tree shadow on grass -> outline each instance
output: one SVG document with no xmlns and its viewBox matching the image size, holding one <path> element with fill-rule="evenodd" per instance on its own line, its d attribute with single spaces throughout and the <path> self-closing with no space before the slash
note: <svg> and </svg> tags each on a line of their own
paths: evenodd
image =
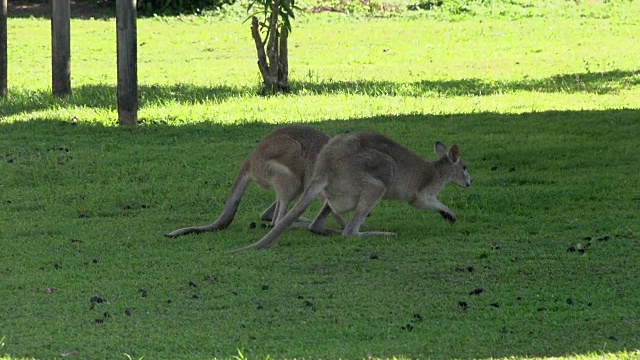
<svg viewBox="0 0 640 360">
<path fill-rule="evenodd" d="M 11 91 L 7 100 L 0 100 L 3 108 L 1 115 L 8 116 L 23 113 L 28 113 L 50 109 L 73 106 L 112 110 L 117 110 L 117 98 L 116 85 L 100 84 L 91 84 L 72 88 L 72 95 L 65 97 L 53 97 L 49 90 L 31 91 Z M 171 102 L 187 104 L 193 104 L 207 102 L 220 102 L 230 98 L 243 96 L 249 94 L 251 90 L 245 88 L 229 86 L 220 86 L 208 87 L 185 84 L 177 84 L 173 85 L 139 85 L 138 89 L 140 100 L 139 107 L 141 108 L 149 104 L 160 105 Z"/>
<path fill-rule="evenodd" d="M 376 96 L 438 96 L 442 97 L 465 96 L 483 96 L 524 91 L 529 92 L 552 93 L 584 93 L 605 94 L 616 93 L 622 89 L 640 84 L 640 70 L 633 71 L 613 70 L 612 71 L 562 74 L 540 79 L 525 79 L 513 81 L 491 81 L 484 79 L 474 79 L 438 80 L 434 81 L 428 80 L 417 81 L 412 83 L 400 83 L 384 81 L 331 81 L 318 83 L 300 82 L 292 82 L 293 93 L 327 94 L 342 93 Z"/>
<path fill-rule="evenodd" d="M 575 93 L 614 94 L 621 90 L 640 85 L 640 70 L 631 71 L 613 70 L 608 72 L 590 73 L 560 74 L 541 79 L 526 79 L 511 81 L 490 81 L 483 79 L 427 80 L 405 83 L 366 80 L 313 82 L 299 81 L 292 81 L 290 95 L 325 95 L 342 94 L 372 96 L 447 97 L 466 96 L 486 96 L 519 92 L 546 93 Z M 102 84 L 91 84 L 72 88 L 72 96 L 60 98 L 52 97 L 48 90 L 34 91 L 11 91 L 8 100 L 2 100 L 3 115 L 8 116 L 60 107 L 72 106 L 109 109 L 117 109 L 116 85 Z M 228 99 L 246 96 L 257 96 L 260 86 L 251 87 L 217 86 L 208 87 L 199 85 L 177 84 L 173 85 L 139 85 L 140 108 L 150 105 L 161 105 L 171 102 L 189 104 L 224 102 Z"/>
<path fill-rule="evenodd" d="M 7 8 L 7 16 L 10 18 L 39 18 L 50 19 L 52 11 L 51 5 L 48 1 L 28 0 L 14 0 L 8 1 Z M 70 17 L 73 19 L 110 19 L 115 17 L 115 13 L 114 6 L 109 6 L 99 1 L 73 0 L 70 3 Z"/>
</svg>

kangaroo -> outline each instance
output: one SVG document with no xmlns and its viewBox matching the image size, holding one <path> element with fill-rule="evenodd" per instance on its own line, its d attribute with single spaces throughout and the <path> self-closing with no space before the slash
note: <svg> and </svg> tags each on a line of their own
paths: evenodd
<svg viewBox="0 0 640 360">
<path fill-rule="evenodd" d="M 233 183 L 231 192 L 219 217 L 212 223 L 208 225 L 188 227 L 178 229 L 165 235 L 172 238 L 192 233 L 212 232 L 222 230 L 228 227 L 233 220 L 242 197 L 246 189 L 252 180 L 264 188 L 272 188 L 276 194 L 276 201 L 261 214 L 261 220 L 271 221 L 274 226 L 287 214 L 289 204 L 302 193 L 304 188 L 312 174 L 317 155 L 330 138 L 327 134 L 308 126 L 295 125 L 285 127 L 275 130 L 262 140 L 242 164 Z M 336 219 L 343 228 L 345 223 L 341 216 L 336 215 Z"/>
<path fill-rule="evenodd" d="M 443 143 L 435 142 L 436 161 L 427 160 L 380 133 L 352 133 L 333 137 L 318 155 L 313 175 L 308 185 L 293 209 L 272 228 L 270 232 L 257 242 L 239 250 L 254 248 L 258 249 L 274 246 L 274 242 L 320 193 L 324 193 L 325 199 L 324 205 L 308 229 L 317 233 L 325 233 L 324 224 L 329 213 L 334 212 L 340 214 L 354 209 L 353 216 L 341 233 L 345 236 L 393 235 L 396 233 L 375 231 L 359 232 L 366 217 L 380 200 L 402 200 L 416 208 L 438 211 L 443 218 L 452 223 L 457 219 L 455 213 L 437 199 L 438 193 L 449 183 L 454 183 L 462 187 L 471 187 L 472 180 L 465 163 L 461 157 L 459 147 L 454 144 L 449 150 Z"/>
</svg>

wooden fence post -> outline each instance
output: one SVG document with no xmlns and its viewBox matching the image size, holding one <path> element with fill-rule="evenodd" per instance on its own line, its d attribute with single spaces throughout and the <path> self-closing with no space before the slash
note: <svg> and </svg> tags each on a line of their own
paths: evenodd
<svg viewBox="0 0 640 360">
<path fill-rule="evenodd" d="M 117 49 L 117 87 L 118 119 L 120 125 L 137 125 L 138 94 L 137 79 L 137 49 L 136 12 L 136 0 L 116 0 Z"/>
<path fill-rule="evenodd" d="M 0 25 L 0 97 L 6 97 L 8 93 L 8 88 L 7 84 L 8 74 L 7 76 L 8 69 L 7 60 L 8 62 L 7 53 L 7 0 L 1 0 Z"/>
<path fill-rule="evenodd" d="M 52 38 L 52 90 L 54 95 L 59 96 L 63 96 L 71 94 L 71 80 L 70 57 L 70 0 L 52 0 L 51 34 Z"/>
</svg>

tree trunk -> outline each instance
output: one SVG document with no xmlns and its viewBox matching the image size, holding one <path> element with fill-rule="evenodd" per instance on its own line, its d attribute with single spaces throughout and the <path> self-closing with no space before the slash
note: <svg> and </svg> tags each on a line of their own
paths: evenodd
<svg viewBox="0 0 640 360">
<path fill-rule="evenodd" d="M 120 125 L 136 125 L 138 121 L 137 116 L 138 104 L 137 69 L 137 51 L 136 0 L 116 0 L 116 7 L 117 47 L 117 93 L 118 117 Z"/>
<path fill-rule="evenodd" d="M 279 82 L 284 85 L 283 91 L 289 91 L 288 78 L 288 48 L 287 43 L 288 35 L 288 31 L 286 27 L 282 25 L 282 29 L 280 34 L 279 55 L 279 72 L 278 74 Z"/>
<path fill-rule="evenodd" d="M 7 4 L 8 6 L 7 0 L 1 0 L 0 25 L 0 97 L 6 97 L 8 92 L 7 81 L 8 76 L 7 75 L 8 68 L 7 63 Z"/>
<path fill-rule="evenodd" d="M 286 92 L 289 90 L 288 77 L 288 57 L 287 44 L 288 32 L 286 27 L 279 25 L 278 21 L 279 15 L 278 11 L 280 4 L 280 0 L 274 0 L 272 4 L 272 10 L 269 27 L 264 42 L 260 33 L 259 22 L 258 18 L 254 16 L 252 20 L 252 36 L 255 42 L 258 59 L 257 64 L 263 79 L 264 89 L 264 93 L 269 93 Z"/>
<path fill-rule="evenodd" d="M 54 95 L 59 96 L 71 95 L 70 42 L 70 0 L 52 0 L 52 6 L 51 30 L 52 36 L 52 91 Z"/>
</svg>

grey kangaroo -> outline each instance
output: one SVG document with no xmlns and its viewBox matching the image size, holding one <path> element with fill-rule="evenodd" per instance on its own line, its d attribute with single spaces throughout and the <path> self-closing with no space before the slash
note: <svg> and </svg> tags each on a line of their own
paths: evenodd
<svg viewBox="0 0 640 360">
<path fill-rule="evenodd" d="M 332 211 L 341 214 L 347 211 L 354 210 L 353 216 L 341 233 L 345 236 L 395 235 L 395 233 L 375 231 L 359 232 L 366 217 L 380 200 L 402 200 L 417 208 L 437 211 L 447 220 L 453 223 L 456 219 L 455 213 L 437 199 L 438 193 L 449 183 L 454 183 L 462 187 L 471 187 L 472 180 L 465 163 L 461 157 L 459 147 L 455 144 L 449 149 L 440 142 L 435 143 L 436 160 L 432 161 L 427 160 L 380 133 L 368 133 L 353 133 L 337 136 L 331 139 L 318 155 L 313 175 L 306 189 L 293 209 L 266 235 L 256 243 L 240 249 L 263 248 L 274 246 L 273 242 L 299 217 L 315 198 L 323 193 L 326 200 L 322 208 L 308 229 L 317 233 L 327 233 L 324 225 L 327 217 Z"/>
<path fill-rule="evenodd" d="M 235 215 L 242 197 L 250 182 L 254 181 L 261 187 L 274 189 L 276 196 L 276 201 L 261 214 L 261 220 L 270 221 L 274 225 L 287 214 L 289 204 L 302 193 L 312 174 L 317 155 L 330 138 L 327 134 L 308 126 L 293 125 L 284 127 L 273 131 L 258 144 L 241 166 L 233 183 L 231 192 L 220 215 L 213 223 L 206 225 L 181 228 L 164 235 L 171 238 L 193 233 L 211 232 L 225 229 L 230 225 Z M 346 222 L 337 214 L 336 219 L 343 228 Z"/>
</svg>

